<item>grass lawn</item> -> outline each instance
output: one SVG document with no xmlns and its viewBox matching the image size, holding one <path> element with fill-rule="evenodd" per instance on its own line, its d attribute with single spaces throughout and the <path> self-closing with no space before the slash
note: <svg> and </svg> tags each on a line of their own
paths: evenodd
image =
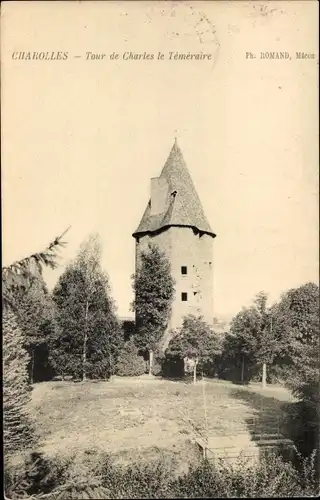
<svg viewBox="0 0 320 500">
<path fill-rule="evenodd" d="M 107 452 L 126 462 L 138 457 L 165 453 L 184 457 L 186 461 L 194 459 L 195 448 L 191 443 L 196 431 L 207 428 L 209 435 L 236 434 L 248 428 L 248 423 L 252 417 L 268 426 L 271 417 L 278 418 L 281 413 L 283 403 L 292 401 L 290 393 L 282 388 L 271 386 L 263 391 L 259 385 L 247 387 L 239 386 L 224 381 L 212 380 L 199 381 L 196 385 L 146 377 L 124 378 L 116 377 L 109 381 L 88 381 L 83 383 L 63 382 L 51 382 L 35 384 L 30 409 L 35 418 L 42 449 L 49 455 L 77 453 L 81 454 L 88 450 Z"/>
</svg>

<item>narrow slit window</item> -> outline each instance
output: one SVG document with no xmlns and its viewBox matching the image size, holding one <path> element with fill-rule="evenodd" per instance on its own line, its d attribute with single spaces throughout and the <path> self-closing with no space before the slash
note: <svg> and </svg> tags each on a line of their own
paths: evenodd
<svg viewBox="0 0 320 500">
<path fill-rule="evenodd" d="M 187 275 L 187 266 L 181 266 L 181 274 L 183 275 Z"/>
<path fill-rule="evenodd" d="M 187 301 L 188 299 L 188 294 L 186 292 L 182 292 L 181 295 L 181 300 L 183 301 Z"/>
</svg>

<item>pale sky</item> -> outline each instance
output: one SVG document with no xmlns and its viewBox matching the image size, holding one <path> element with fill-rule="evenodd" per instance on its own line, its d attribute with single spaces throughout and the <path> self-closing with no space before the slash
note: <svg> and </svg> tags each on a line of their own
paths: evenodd
<svg viewBox="0 0 320 500">
<path fill-rule="evenodd" d="M 214 314 L 222 317 L 234 314 L 244 305 L 248 305 L 257 291 L 265 290 L 274 302 L 283 291 L 309 281 L 318 281 L 318 13 L 317 1 L 261 3 L 257 2 L 107 2 L 3 2 L 1 42 L 2 62 L 2 143 L 3 263 L 7 264 L 42 248 L 71 224 L 58 271 L 45 270 L 45 277 L 51 289 L 69 260 L 75 257 L 80 244 L 92 232 L 99 232 L 103 245 L 103 268 L 108 272 L 119 315 L 128 316 L 132 293 L 130 276 L 134 271 L 134 240 L 131 235 L 137 227 L 149 198 L 150 178 L 159 175 L 172 146 L 176 129 L 180 147 L 212 228 L 217 235 L 214 241 Z M 68 51 L 68 60 L 12 60 L 12 51 Z M 212 53 L 211 61 L 168 60 L 168 51 Z M 164 60 L 122 60 L 124 51 L 166 54 Z M 261 51 L 288 51 L 292 60 L 260 60 Z M 86 51 L 107 54 L 103 60 L 85 60 Z M 315 59 L 296 60 L 297 51 L 315 53 Z M 120 53 L 120 60 L 109 60 L 112 51 Z M 256 53 L 256 59 L 245 59 L 248 51 Z"/>
</svg>

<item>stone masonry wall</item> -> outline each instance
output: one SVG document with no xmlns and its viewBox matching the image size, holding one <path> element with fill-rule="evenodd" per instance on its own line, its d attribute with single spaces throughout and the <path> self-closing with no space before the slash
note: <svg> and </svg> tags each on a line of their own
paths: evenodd
<svg viewBox="0 0 320 500">
<path fill-rule="evenodd" d="M 146 235 L 140 238 L 136 243 L 136 270 L 139 266 L 141 252 L 147 249 L 149 243 L 156 244 L 160 249 L 165 252 L 171 264 L 171 269 L 172 275 L 175 281 L 175 294 L 169 326 L 163 340 L 163 349 L 167 348 L 170 338 L 170 330 L 180 326 L 185 315 L 189 314 L 202 315 L 207 322 L 211 324 L 213 319 L 213 238 L 206 234 L 200 235 L 195 233 L 191 228 L 185 227 L 170 227 L 159 234 L 153 235 Z M 187 266 L 187 274 L 181 274 L 181 266 Z M 182 293 L 187 293 L 187 301 L 182 301 Z"/>
</svg>

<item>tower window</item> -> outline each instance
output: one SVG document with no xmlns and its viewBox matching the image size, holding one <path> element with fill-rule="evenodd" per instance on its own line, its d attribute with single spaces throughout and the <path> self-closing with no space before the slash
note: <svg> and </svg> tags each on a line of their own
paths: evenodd
<svg viewBox="0 0 320 500">
<path fill-rule="evenodd" d="M 187 275 L 187 266 L 181 266 L 181 274 L 183 275 Z"/>
<path fill-rule="evenodd" d="M 188 299 L 188 294 L 186 292 L 182 292 L 181 295 L 181 300 L 183 301 L 187 301 Z"/>
</svg>

